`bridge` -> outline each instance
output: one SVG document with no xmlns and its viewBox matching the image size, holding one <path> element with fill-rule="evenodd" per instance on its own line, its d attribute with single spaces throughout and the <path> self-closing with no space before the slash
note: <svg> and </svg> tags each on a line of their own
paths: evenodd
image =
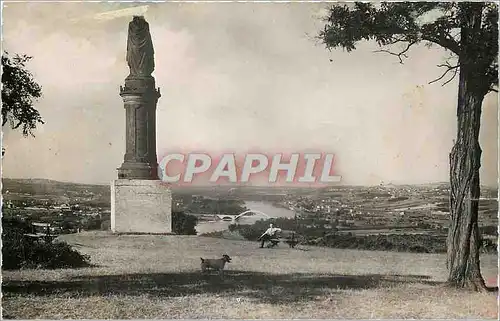
<svg viewBox="0 0 500 321">
<path fill-rule="evenodd" d="M 261 211 L 255 210 L 250 210 L 247 210 L 237 215 L 231 215 L 217 214 L 217 218 L 218 217 L 223 220 L 230 220 L 234 223 L 239 219 L 244 216 L 250 213 L 262 215 L 266 217 L 267 218 L 271 218 L 270 216 L 265 213 Z"/>
</svg>

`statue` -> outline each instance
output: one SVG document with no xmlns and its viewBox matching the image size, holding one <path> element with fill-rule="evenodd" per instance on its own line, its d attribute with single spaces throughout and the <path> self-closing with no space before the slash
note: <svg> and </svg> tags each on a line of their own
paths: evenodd
<svg viewBox="0 0 500 321">
<path fill-rule="evenodd" d="M 128 65 L 130 69 L 130 78 L 139 77 L 149 77 L 154 70 L 154 51 L 148 23 L 143 16 L 134 16 L 132 21 L 129 24 L 127 46 L 127 55 L 126 57 Z"/>
</svg>

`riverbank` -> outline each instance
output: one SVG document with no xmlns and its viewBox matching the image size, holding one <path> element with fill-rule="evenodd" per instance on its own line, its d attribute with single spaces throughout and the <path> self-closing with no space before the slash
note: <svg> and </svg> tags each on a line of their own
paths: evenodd
<svg viewBox="0 0 500 321">
<path fill-rule="evenodd" d="M 245 201 L 244 206 L 250 210 L 255 211 L 238 219 L 238 223 L 244 225 L 250 225 L 261 219 L 276 218 L 292 218 L 295 216 L 295 212 L 285 208 L 275 206 L 272 202 L 260 201 Z M 216 232 L 221 232 L 227 230 L 232 223 L 231 221 L 214 220 L 212 221 L 201 221 L 197 224 L 196 228 L 198 235 Z M 241 214 L 240 212 L 235 214 Z"/>
<path fill-rule="evenodd" d="M 292 220 L 295 213 L 291 210 L 275 207 L 271 203 L 257 202 L 249 202 L 249 205 L 271 214 L 274 217 L 267 217 L 257 216 L 239 220 L 238 224 L 230 226 L 232 222 L 219 221 L 207 224 L 209 228 L 198 230 L 198 235 L 208 237 L 235 240 L 246 240 L 255 242 L 268 227 L 269 221 L 259 219 L 267 219 L 272 218 L 273 223 L 285 231 L 294 231 L 299 244 L 304 245 L 343 249 L 352 249 L 376 251 L 389 251 L 419 253 L 446 253 L 446 240 L 447 234 L 445 229 L 438 229 L 420 228 L 412 226 L 397 226 L 393 227 L 375 226 L 362 226 L 351 229 L 347 228 L 337 229 L 330 225 L 328 221 L 320 218 L 316 219 L 312 218 Z M 485 237 L 481 245 L 481 253 L 497 254 L 497 244 L 495 239 Z"/>
</svg>

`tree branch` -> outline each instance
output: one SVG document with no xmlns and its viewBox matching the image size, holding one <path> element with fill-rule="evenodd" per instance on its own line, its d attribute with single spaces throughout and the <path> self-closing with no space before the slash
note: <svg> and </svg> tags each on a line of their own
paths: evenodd
<svg viewBox="0 0 500 321">
<path fill-rule="evenodd" d="M 458 55 L 460 54 L 460 45 L 453 39 L 445 37 L 435 37 L 431 35 L 422 35 L 422 40 L 428 41 L 439 45 L 444 48 L 449 50 L 455 54 Z"/>
<path fill-rule="evenodd" d="M 447 61 L 445 64 L 440 64 L 436 66 L 441 68 L 445 67 L 446 69 L 442 75 L 436 79 L 433 80 L 428 83 L 431 84 L 441 80 L 451 71 L 453 72 L 453 74 L 450 79 L 449 79 L 442 84 L 442 86 L 444 86 L 453 80 L 456 76 L 458 72 L 460 65 L 451 66 Z"/>
<path fill-rule="evenodd" d="M 20 125 L 24 124 L 22 123 L 24 122 L 20 121 L 17 123 L 18 124 L 11 127 L 14 129 L 16 129 L 20 127 Z"/>
<path fill-rule="evenodd" d="M 457 25 L 449 21 L 445 21 L 438 19 L 437 21 L 423 25 L 420 30 L 420 37 L 422 40 L 434 43 L 444 48 L 449 50 L 458 56 L 461 52 L 461 47 L 460 42 L 458 42 L 452 34 L 453 29 L 457 29 Z M 448 17 L 448 19 L 452 19 L 452 17 Z"/>
<path fill-rule="evenodd" d="M 409 57 L 406 54 L 413 45 L 417 43 L 416 41 L 413 41 L 408 43 L 405 49 L 398 53 L 387 50 L 386 49 L 376 50 L 373 52 L 380 52 L 387 53 L 391 55 L 397 56 L 399 60 L 400 64 L 403 64 L 403 60 L 402 57 L 407 58 Z M 396 40 L 391 42 L 391 44 L 396 44 L 394 43 L 405 41 L 402 39 L 396 39 Z"/>
</svg>

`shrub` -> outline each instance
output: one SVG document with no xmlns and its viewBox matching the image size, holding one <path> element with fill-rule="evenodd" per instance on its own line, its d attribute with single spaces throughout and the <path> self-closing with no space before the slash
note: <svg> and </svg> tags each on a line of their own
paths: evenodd
<svg viewBox="0 0 500 321">
<path fill-rule="evenodd" d="M 8 219 L 2 216 L 2 266 L 4 269 L 15 268 L 20 268 L 25 258 L 25 249 L 31 246 L 30 240 L 26 239 L 24 235 L 26 233 L 30 233 L 31 229 L 30 225 L 26 222 L 18 219 Z"/>
<path fill-rule="evenodd" d="M 293 219 L 279 218 L 278 219 L 262 220 L 258 221 L 251 225 L 229 225 L 229 231 L 233 232 L 237 232 L 247 240 L 254 241 L 268 228 L 269 223 L 273 223 L 276 227 L 280 227 L 284 230 L 295 231 L 297 238 L 301 244 L 347 249 L 374 250 L 407 252 L 422 253 L 446 253 L 446 235 L 412 234 L 403 235 L 399 234 L 381 235 L 356 235 L 352 233 L 335 233 L 333 229 L 327 229 L 322 226 L 325 222 L 311 218 L 301 219 L 297 221 Z M 496 253 L 497 251 L 496 244 L 490 240 L 483 240 L 481 248 L 481 252 Z M 219 236 L 214 234 L 214 237 Z"/>
<path fill-rule="evenodd" d="M 90 266 L 90 258 L 88 255 L 84 255 L 75 250 L 68 243 L 57 241 L 53 243 L 43 243 L 34 242 L 33 245 L 27 248 L 25 254 L 28 259 L 24 263 L 22 267 L 27 268 L 41 268 L 46 269 L 69 268 L 77 268 Z"/>
<path fill-rule="evenodd" d="M 483 253 L 497 253 L 497 245 L 496 243 L 489 239 L 483 239 L 481 243 L 481 246 L 480 251 Z"/>
<path fill-rule="evenodd" d="M 494 235 L 498 235 L 498 226 L 483 226 L 479 228 L 481 229 L 480 230 L 481 234 Z"/>
<path fill-rule="evenodd" d="M 197 216 L 190 215 L 180 211 L 173 211 L 172 214 L 172 226 L 173 232 L 179 235 L 196 235 L 197 233 L 195 228 L 198 222 Z"/>
<path fill-rule="evenodd" d="M 247 240 L 254 241 L 256 241 L 262 234 L 267 228 L 267 226 L 262 227 L 261 224 L 257 224 L 258 222 L 252 225 L 239 225 L 231 224 L 229 227 L 229 231 L 232 232 L 236 232 L 236 231 Z"/>
<path fill-rule="evenodd" d="M 223 238 L 224 236 L 224 232 L 222 231 L 216 231 L 212 232 L 209 232 L 201 234 L 200 236 L 206 237 L 217 238 Z"/>
<path fill-rule="evenodd" d="M 3 244 L 2 249 L 2 253 L 3 269 L 8 270 L 24 268 L 42 268 L 46 269 L 65 268 L 74 268 L 90 266 L 90 257 L 82 254 L 72 248 L 69 244 L 62 242 L 47 243 L 43 242 L 37 242 L 25 236 L 25 234 L 30 232 L 31 228 L 28 222 L 17 219 L 8 219 L 2 218 L 3 231 L 2 240 Z"/>
<path fill-rule="evenodd" d="M 268 228 L 271 223 L 276 227 L 280 228 L 284 231 L 296 231 L 299 235 L 304 228 L 303 226 L 304 224 L 297 225 L 297 223 L 294 219 L 288 218 L 272 218 L 274 219 L 257 220 L 254 224 L 250 225 L 246 224 L 242 225 L 236 224 L 232 224 L 228 227 L 230 231 L 238 231 L 245 239 L 253 241 L 257 240 Z M 306 222 L 308 220 L 301 220 L 301 222 Z"/>
<path fill-rule="evenodd" d="M 64 233 L 68 233 L 73 230 L 75 229 L 75 223 L 71 221 L 67 220 L 64 220 L 61 225 L 61 228 Z"/>
<path fill-rule="evenodd" d="M 92 217 L 94 218 L 83 219 L 81 223 L 81 228 L 84 230 L 90 231 L 93 230 L 100 230 L 101 228 L 101 223 L 102 223 L 101 219 L 97 217 Z"/>
<path fill-rule="evenodd" d="M 339 235 L 332 235 L 327 239 L 325 241 L 325 246 L 337 248 L 360 249 L 367 250 L 397 251 L 402 252 L 429 253 L 446 253 L 446 247 L 445 236 L 423 235 L 402 235 L 398 234 L 382 235 L 370 235 L 358 236 L 350 234 L 341 234 Z"/>
<path fill-rule="evenodd" d="M 102 220 L 101 226 L 101 230 L 105 231 L 110 230 L 111 230 L 111 221 L 109 220 L 104 220 L 103 222 Z"/>
</svg>

